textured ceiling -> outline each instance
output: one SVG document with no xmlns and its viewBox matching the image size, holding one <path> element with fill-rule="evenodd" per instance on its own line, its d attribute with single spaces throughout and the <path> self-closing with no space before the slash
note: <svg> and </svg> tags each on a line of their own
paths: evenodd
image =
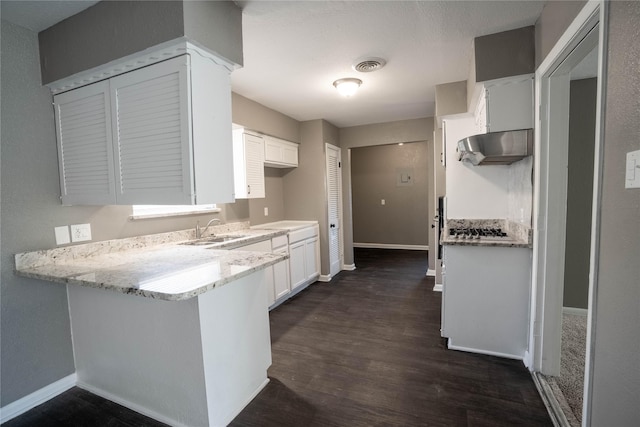
<svg viewBox="0 0 640 427">
<path fill-rule="evenodd" d="M 323 118 L 339 127 L 432 116 L 434 112 L 435 85 L 466 79 L 469 73 L 472 38 L 534 24 L 545 3 L 538 1 L 389 1 L 316 1 L 271 2 L 251 0 L 237 3 L 243 8 L 244 68 L 232 73 L 232 88 L 238 93 L 301 121 Z M 359 91 L 353 98 L 341 98 L 332 85 L 332 81 L 344 77 L 357 77 L 364 81 Z M 365 56 L 379 56 L 389 61 L 384 68 L 372 73 L 358 73 L 351 68 L 355 60 Z"/>
<path fill-rule="evenodd" d="M 232 87 L 235 92 L 301 121 L 323 118 L 340 127 L 432 116 L 434 112 L 435 85 L 466 79 L 469 73 L 472 38 L 534 24 L 544 5 L 543 1 L 269 1 L 249 0 L 236 2 L 243 10 L 244 68 L 232 73 Z M 96 3 L 96 1 L 1 1 L 2 18 L 35 31 L 40 31 Z M 332 85 L 333 81 L 345 77 L 357 77 L 364 81 L 358 93 L 352 98 L 341 98 Z M 372 73 L 359 73 L 350 68 L 355 61 L 365 56 L 379 56 L 389 61 L 384 68 Z"/>
</svg>

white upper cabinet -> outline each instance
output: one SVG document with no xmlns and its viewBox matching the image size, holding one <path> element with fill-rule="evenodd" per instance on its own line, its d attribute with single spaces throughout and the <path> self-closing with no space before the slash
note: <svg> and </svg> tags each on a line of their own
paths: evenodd
<svg viewBox="0 0 640 427">
<path fill-rule="evenodd" d="M 279 168 L 289 168 L 298 166 L 298 144 L 277 138 L 264 135 L 265 151 L 265 166 Z"/>
<path fill-rule="evenodd" d="M 55 96 L 55 116 L 57 136 L 59 169 L 61 182 L 62 202 L 69 205 L 80 204 L 116 204 L 114 162 L 113 158 L 109 82 L 103 81 Z"/>
<path fill-rule="evenodd" d="M 235 181 L 235 197 L 240 199 L 259 198 L 265 198 L 264 156 L 264 141 L 261 135 L 250 133 L 243 129 L 237 129 L 233 131 L 233 161 Z"/>
<path fill-rule="evenodd" d="M 478 133 L 493 132 L 533 128 L 534 120 L 533 108 L 534 80 L 532 75 L 525 75 L 485 82 L 480 85 L 480 93 L 475 111 L 476 129 Z"/>
<path fill-rule="evenodd" d="M 233 181 L 231 131 L 231 94 L 228 70 L 205 57 L 187 54 L 132 71 L 97 83 L 54 96 L 63 204 L 203 204 L 233 202 Z"/>
</svg>

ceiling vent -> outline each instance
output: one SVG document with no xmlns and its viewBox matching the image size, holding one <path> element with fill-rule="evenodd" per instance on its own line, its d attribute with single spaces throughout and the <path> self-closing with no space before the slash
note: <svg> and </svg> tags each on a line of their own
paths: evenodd
<svg viewBox="0 0 640 427">
<path fill-rule="evenodd" d="M 357 63 L 352 66 L 355 71 L 366 73 L 371 72 L 378 70 L 385 66 L 386 62 L 383 58 L 372 57 L 370 58 L 366 58 L 360 59 Z"/>
</svg>

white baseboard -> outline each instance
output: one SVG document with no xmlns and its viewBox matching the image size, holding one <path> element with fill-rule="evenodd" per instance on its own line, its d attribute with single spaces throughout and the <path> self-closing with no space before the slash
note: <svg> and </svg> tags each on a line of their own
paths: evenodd
<svg viewBox="0 0 640 427">
<path fill-rule="evenodd" d="M 447 347 L 452 350 L 456 350 L 473 353 L 482 354 L 499 357 L 518 360 L 523 360 L 523 356 L 516 355 L 505 353 L 491 351 L 480 349 L 472 348 L 461 346 L 459 346 L 452 344 L 451 338 L 449 338 Z"/>
<path fill-rule="evenodd" d="M 355 264 L 351 264 L 347 265 L 345 264 L 342 268 L 342 270 L 348 271 L 352 271 L 356 270 L 356 268 Z"/>
<path fill-rule="evenodd" d="M 387 249 L 394 249 L 411 250 L 415 250 L 428 251 L 430 246 L 426 245 L 410 245 L 394 244 L 372 243 L 353 243 L 353 248 L 364 248 Z"/>
<path fill-rule="evenodd" d="M 426 276 L 431 277 L 435 277 L 436 273 L 437 272 L 433 269 L 428 269 L 426 273 Z"/>
<path fill-rule="evenodd" d="M 49 400 L 77 385 L 77 374 L 73 373 L 28 395 L 9 404 L 4 407 L 0 408 L 0 423 L 4 423 Z"/>
<path fill-rule="evenodd" d="M 433 291 L 436 292 L 442 292 L 443 290 L 443 285 L 441 284 L 435 284 L 433 288 Z"/>
<path fill-rule="evenodd" d="M 532 354 L 527 350 L 525 353 L 523 360 L 523 362 L 526 368 L 531 372 L 533 371 L 533 363 Z"/>
<path fill-rule="evenodd" d="M 175 420 L 158 413 L 138 404 L 133 403 L 113 394 L 80 381 L 78 381 L 77 386 L 78 387 L 103 398 L 123 406 L 148 417 L 172 426 L 183 427 L 188 427 L 184 424 L 182 424 Z"/>
<path fill-rule="evenodd" d="M 330 282 L 332 278 L 332 276 L 330 275 L 323 275 L 321 274 L 318 278 L 317 280 L 321 282 Z"/>
<path fill-rule="evenodd" d="M 575 315 L 584 316 L 586 317 L 588 315 L 588 311 L 587 309 L 571 307 L 563 307 L 562 311 L 564 315 L 565 314 Z"/>
</svg>

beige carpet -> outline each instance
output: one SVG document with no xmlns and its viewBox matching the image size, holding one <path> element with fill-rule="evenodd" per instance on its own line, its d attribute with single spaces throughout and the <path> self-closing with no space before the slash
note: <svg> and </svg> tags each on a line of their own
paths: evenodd
<svg viewBox="0 0 640 427">
<path fill-rule="evenodd" d="M 578 315 L 564 313 L 563 318 L 561 356 L 561 369 L 559 377 L 545 377 L 568 421 L 572 427 L 581 425 L 584 381 L 584 371 L 586 348 L 586 337 L 587 317 Z"/>
</svg>

